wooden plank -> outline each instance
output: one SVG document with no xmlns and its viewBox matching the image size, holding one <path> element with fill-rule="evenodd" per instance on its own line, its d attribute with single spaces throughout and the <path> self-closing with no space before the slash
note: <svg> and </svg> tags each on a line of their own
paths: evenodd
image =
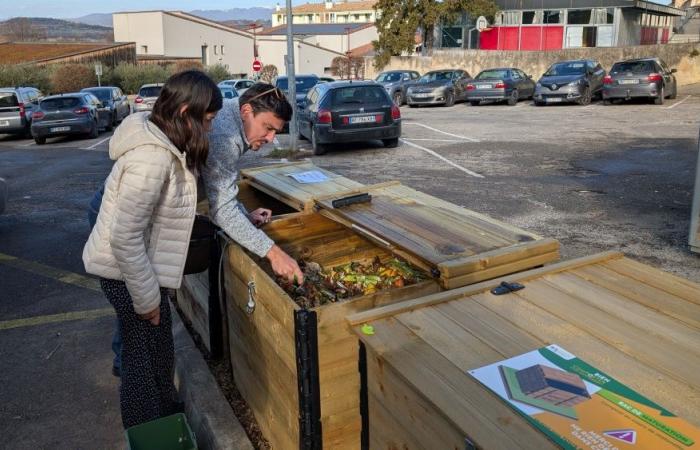
<svg viewBox="0 0 700 450">
<path fill-rule="evenodd" d="M 176 302 L 185 319 L 189 322 L 196 333 L 198 334 L 208 351 L 211 351 L 210 344 L 210 337 L 208 323 L 208 318 L 202 310 L 194 295 L 183 280 L 183 284 L 176 294 Z"/>
<path fill-rule="evenodd" d="M 512 324 L 511 328 L 515 327 L 546 343 L 556 343 L 587 362 L 677 414 L 700 426 L 700 392 L 686 384 L 678 381 L 667 374 L 647 365 L 619 349 L 616 343 L 610 343 L 591 334 L 577 326 L 561 319 L 547 311 L 518 297 L 514 298 L 510 295 L 496 296 L 488 293 L 474 295 L 469 298 L 470 302 L 477 303 L 499 315 Z"/>
<path fill-rule="evenodd" d="M 700 387 L 700 356 L 696 353 L 674 353 L 672 342 L 657 336 L 650 335 L 648 331 L 631 323 L 624 324 L 598 309 L 585 304 L 577 297 L 558 289 L 556 285 L 544 280 L 533 280 L 525 288 L 515 294 L 548 311 L 562 320 L 569 322 L 597 337 L 617 346 L 624 352 L 645 363 L 665 372 L 671 376 L 696 388 Z"/>
<path fill-rule="evenodd" d="M 700 138 L 697 145 L 697 152 L 699 155 L 696 166 L 694 189 L 691 212 L 689 236 L 690 251 L 699 252 L 700 248 Z"/>
<path fill-rule="evenodd" d="M 523 283 L 546 274 L 551 274 L 612 259 L 622 258 L 622 254 L 615 252 L 605 252 L 594 255 L 554 264 L 549 266 L 482 282 L 478 284 L 463 287 L 395 304 L 376 308 L 372 310 L 357 313 L 348 317 L 348 322 L 353 326 L 393 316 L 411 310 L 455 300 L 489 290 L 499 285 L 502 281 L 519 282 Z"/>
<path fill-rule="evenodd" d="M 362 340 L 399 373 L 403 380 L 415 390 L 419 390 L 447 417 L 463 430 L 469 430 L 476 445 L 496 449 L 539 449 L 556 448 L 553 443 L 531 426 L 492 393 L 483 388 L 477 381 L 466 374 L 407 328 L 391 317 L 374 323 L 375 334 L 370 336 L 362 334 L 358 329 L 354 330 Z M 493 442 L 493 436 L 499 436 L 498 441 Z"/>
</svg>

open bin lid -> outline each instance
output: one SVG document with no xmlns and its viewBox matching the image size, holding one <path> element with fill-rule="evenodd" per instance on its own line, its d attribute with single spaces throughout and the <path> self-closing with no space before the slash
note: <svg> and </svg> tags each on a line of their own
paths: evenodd
<svg viewBox="0 0 700 450">
<path fill-rule="evenodd" d="M 279 200 L 297 210 L 307 212 L 312 212 L 315 198 L 360 188 L 365 185 L 316 166 L 309 161 L 271 165 L 241 170 L 241 175 L 255 188 Z M 326 181 L 307 183 L 297 181 L 292 175 L 299 175 L 313 171 L 322 178 L 326 178 Z"/>
<path fill-rule="evenodd" d="M 541 237 L 488 217 L 420 192 L 394 181 L 378 185 L 368 186 L 362 189 L 317 199 L 318 209 L 324 215 L 354 229 L 373 241 L 432 273 L 445 288 L 453 288 L 525 270 L 558 260 L 558 241 Z"/>
<path fill-rule="evenodd" d="M 698 442 L 700 419 L 700 345 L 700 285 L 629 259 L 618 253 L 608 252 L 546 267 L 351 315 L 347 320 L 361 340 L 385 366 L 392 366 L 414 392 L 419 392 L 445 417 L 466 433 L 478 448 L 551 448 L 524 414 L 516 412 L 519 401 L 509 402 L 486 387 L 476 375 L 477 370 L 554 344 L 566 350 L 560 356 L 585 380 L 608 392 L 631 400 L 627 402 L 653 419 L 637 428 L 657 428 L 648 424 L 660 422 Z M 581 418 L 616 409 L 619 404 L 607 397 L 575 408 Z M 524 289 L 499 295 L 491 292 L 504 281 L 521 284 Z M 641 445 L 645 448 L 686 448 L 676 441 L 677 446 Z M 615 429 L 615 417 L 599 425 Z M 634 417 L 620 404 L 623 417 Z"/>
</svg>

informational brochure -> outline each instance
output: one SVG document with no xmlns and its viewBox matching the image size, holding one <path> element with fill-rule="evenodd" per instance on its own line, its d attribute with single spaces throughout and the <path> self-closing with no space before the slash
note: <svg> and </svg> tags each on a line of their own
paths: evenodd
<svg viewBox="0 0 700 450">
<path fill-rule="evenodd" d="M 699 449 L 700 429 L 673 414 L 669 411 L 556 345 L 551 345 L 528 353 L 470 371 L 470 375 L 499 396 L 541 431 L 565 449 L 617 450 L 628 449 L 664 450 L 669 449 Z"/>
<path fill-rule="evenodd" d="M 314 171 L 310 171 L 287 174 L 301 184 L 305 184 L 320 183 L 330 179 L 322 172 L 317 170 L 312 170 Z"/>
</svg>

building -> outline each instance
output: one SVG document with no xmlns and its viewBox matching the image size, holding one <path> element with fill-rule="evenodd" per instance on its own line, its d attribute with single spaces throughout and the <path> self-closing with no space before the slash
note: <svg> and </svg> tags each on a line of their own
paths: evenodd
<svg viewBox="0 0 700 450">
<path fill-rule="evenodd" d="M 341 1 L 335 2 L 331 0 L 327 0 L 324 2 L 303 4 L 292 8 L 293 24 L 360 23 L 372 23 L 376 21 L 377 17 L 377 13 L 374 9 L 377 0 L 359 1 Z M 272 16 L 272 24 L 273 28 L 287 23 L 286 14 L 286 9 L 281 8 L 278 2 Z"/>
<path fill-rule="evenodd" d="M 345 53 L 366 46 L 374 41 L 378 39 L 378 33 L 376 28 L 373 23 L 355 23 L 343 24 L 331 23 L 329 24 L 306 24 L 293 26 L 293 34 L 302 41 L 310 44 L 334 50 L 340 53 Z M 286 36 L 286 25 L 280 25 L 258 33 L 260 37 L 271 36 Z"/>
<path fill-rule="evenodd" d="M 475 21 L 464 15 L 457 23 L 436 27 L 436 47 L 478 48 L 486 50 L 555 50 L 565 48 L 596 47 L 615 47 L 667 43 L 672 35 L 673 25 L 676 18 L 686 14 L 683 10 L 642 0 L 581 0 L 574 8 L 571 0 L 495 0 L 501 10 L 491 26 L 479 33 L 475 27 Z"/>
<path fill-rule="evenodd" d="M 286 74 L 285 57 L 287 53 L 286 36 L 280 35 L 259 36 L 255 34 L 182 12 L 166 11 L 141 11 L 113 13 L 113 24 L 115 40 L 136 42 L 136 53 L 139 60 L 155 63 L 159 61 L 174 61 L 180 59 L 198 59 L 205 65 L 222 64 L 232 75 L 244 77 L 251 75 L 256 45 L 259 60 L 264 64 L 271 64 L 276 66 L 280 74 Z M 342 52 L 327 48 L 315 42 L 309 43 L 300 38 L 295 38 L 295 60 L 297 72 L 323 74 L 329 71 L 333 58 L 344 55 Z"/>
</svg>

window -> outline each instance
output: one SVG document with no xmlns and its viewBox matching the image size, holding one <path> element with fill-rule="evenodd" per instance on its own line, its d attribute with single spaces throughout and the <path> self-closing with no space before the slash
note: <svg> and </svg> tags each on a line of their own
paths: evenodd
<svg viewBox="0 0 700 450">
<path fill-rule="evenodd" d="M 371 14 L 366 14 L 366 21 L 369 22 L 371 21 Z"/>
<path fill-rule="evenodd" d="M 213 50 L 215 55 L 218 55 L 218 46 L 216 45 L 214 45 Z"/>
<path fill-rule="evenodd" d="M 420 75 L 416 72 L 411 72 L 411 79 L 415 80 L 416 79 L 420 78 Z"/>
<path fill-rule="evenodd" d="M 520 11 L 504 11 L 499 13 L 496 20 L 497 24 L 502 25 L 516 25 L 520 24 Z"/>
<path fill-rule="evenodd" d="M 564 17 L 563 11 L 557 10 L 543 10 L 543 24 L 556 24 L 563 23 L 563 15 Z"/>
<path fill-rule="evenodd" d="M 442 37 L 441 46 L 444 48 L 458 48 L 462 47 L 463 37 L 462 35 L 463 31 L 463 27 L 442 27 Z"/>
<path fill-rule="evenodd" d="M 540 16 L 539 11 L 523 11 L 522 14 L 522 24 L 525 25 L 536 24 L 540 23 Z"/>
<path fill-rule="evenodd" d="M 360 16 L 359 14 L 355 14 L 354 17 L 355 21 L 359 21 L 360 20 Z"/>
<path fill-rule="evenodd" d="M 579 25 L 587 25 L 592 23 L 591 19 L 592 11 L 591 9 L 585 9 L 575 10 L 573 9 L 568 11 L 568 21 L 567 19 L 568 24 Z"/>
<path fill-rule="evenodd" d="M 147 45 L 143 45 L 142 44 L 141 49 L 142 54 L 148 54 L 148 47 Z"/>
<path fill-rule="evenodd" d="M 221 55 L 224 55 L 225 53 L 224 47 L 222 44 L 220 47 L 220 51 Z"/>
</svg>

